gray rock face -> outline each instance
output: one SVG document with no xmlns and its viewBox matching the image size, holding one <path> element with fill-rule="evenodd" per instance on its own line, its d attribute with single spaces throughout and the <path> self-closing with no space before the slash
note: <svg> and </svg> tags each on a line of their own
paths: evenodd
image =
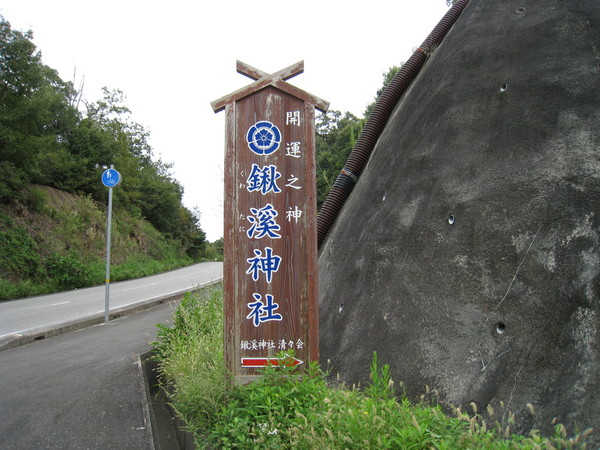
<svg viewBox="0 0 600 450">
<path fill-rule="evenodd" d="M 398 104 L 383 133 L 362 176 L 322 248 L 319 262 L 321 363 L 347 383 L 367 382 L 373 350 L 378 352 L 380 362 L 390 364 L 395 382 L 404 381 L 409 397 L 418 398 L 427 388 L 439 390 L 441 403 L 464 407 L 474 401 L 482 412 L 489 403 L 497 410 L 493 420 L 508 420 L 507 409 L 516 413 L 517 428 L 524 433 L 533 428 L 551 432 L 553 418 L 566 425 L 570 433 L 590 427 L 600 430 L 600 4 L 594 0 L 473 0 Z M 535 405 L 535 415 L 528 413 L 527 402 Z M 592 435 L 594 443 L 600 443 L 598 430 Z"/>
</svg>

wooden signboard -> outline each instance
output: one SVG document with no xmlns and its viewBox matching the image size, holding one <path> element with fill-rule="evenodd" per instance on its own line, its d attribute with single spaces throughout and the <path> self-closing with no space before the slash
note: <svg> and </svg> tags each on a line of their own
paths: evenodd
<svg viewBox="0 0 600 450">
<path fill-rule="evenodd" d="M 315 108 L 326 111 L 327 103 L 285 82 L 289 78 L 303 71 L 302 62 L 270 75 L 238 61 L 237 71 L 257 81 L 248 86 L 212 103 L 215 112 L 226 109 L 224 279 L 225 347 L 226 364 L 238 383 L 246 383 L 255 378 L 259 367 L 279 363 L 276 354 L 293 349 L 297 365 L 318 359 L 317 250 L 316 218 L 315 133 Z"/>
</svg>

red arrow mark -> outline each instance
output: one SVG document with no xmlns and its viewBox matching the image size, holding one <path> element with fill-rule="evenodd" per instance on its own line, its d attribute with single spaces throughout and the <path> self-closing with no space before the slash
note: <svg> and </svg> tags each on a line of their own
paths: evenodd
<svg viewBox="0 0 600 450">
<path fill-rule="evenodd" d="M 242 367 L 264 367 L 270 364 L 276 366 L 285 364 L 289 366 L 295 366 L 303 364 L 303 361 L 295 358 L 279 358 L 249 357 L 243 358 L 245 357 L 241 358 L 241 363 Z"/>
</svg>

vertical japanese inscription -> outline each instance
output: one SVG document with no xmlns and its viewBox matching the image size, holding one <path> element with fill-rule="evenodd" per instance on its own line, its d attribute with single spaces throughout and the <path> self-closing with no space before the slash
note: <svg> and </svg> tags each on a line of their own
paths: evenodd
<svg viewBox="0 0 600 450">
<path fill-rule="evenodd" d="M 294 349 L 299 360 L 306 361 L 312 356 L 308 354 L 309 333 L 307 297 L 314 294 L 309 281 L 309 258 L 315 258 L 312 237 L 308 234 L 314 232 L 314 223 L 308 222 L 316 216 L 314 190 L 314 145 L 311 135 L 314 129 L 314 115 L 308 114 L 305 102 L 273 87 L 267 88 L 238 101 L 235 110 L 235 161 L 233 169 L 237 178 L 234 184 L 237 211 L 231 211 L 233 231 L 236 250 L 234 255 L 236 293 L 234 301 L 235 339 L 234 374 L 251 375 L 255 373 L 255 367 L 245 367 L 243 361 L 259 357 L 273 357 L 278 351 Z"/>
<path fill-rule="evenodd" d="M 271 75 L 237 60 L 237 71 L 256 82 L 210 103 L 215 112 L 226 110 L 225 198 L 225 258 L 224 267 L 225 357 L 228 367 L 237 382 L 246 383 L 256 377 L 255 369 L 271 363 L 278 364 L 275 353 L 292 349 L 296 351 L 295 366 L 309 360 L 318 360 L 317 257 L 315 155 L 315 108 L 326 112 L 328 103 L 287 83 L 288 79 L 302 72 L 305 64 L 298 62 Z"/>
</svg>

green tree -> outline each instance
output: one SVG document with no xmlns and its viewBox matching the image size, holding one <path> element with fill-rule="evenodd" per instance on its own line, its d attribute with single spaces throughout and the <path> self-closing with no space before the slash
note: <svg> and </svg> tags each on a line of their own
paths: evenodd
<svg viewBox="0 0 600 450">
<path fill-rule="evenodd" d="M 332 110 L 322 114 L 318 118 L 316 127 L 317 175 L 317 207 L 321 206 L 353 148 L 365 122 L 348 112 L 343 114 L 339 111 Z"/>
<path fill-rule="evenodd" d="M 41 55 L 36 50 L 35 46 L 32 41 L 33 34 L 30 30 L 24 33 L 13 30 L 9 22 L 0 15 L 0 100 L 4 101 L 12 96 L 25 97 L 30 96 L 37 86 L 44 82 L 40 72 L 41 62 Z"/>
<path fill-rule="evenodd" d="M 19 191 L 29 182 L 45 182 L 52 178 L 55 166 L 72 163 L 66 147 L 69 131 L 78 120 L 78 112 L 69 104 L 68 97 L 73 94 L 72 86 L 62 81 L 56 71 L 43 64 L 40 55 L 32 41 L 33 35 L 31 31 L 23 33 L 12 29 L 11 24 L 0 15 L 0 200 L 6 201 L 17 196 Z"/>
<path fill-rule="evenodd" d="M 98 166 L 106 167 L 113 163 L 123 177 L 123 183 L 115 193 L 115 203 L 145 217 L 154 227 L 167 236 L 180 242 L 184 250 L 190 250 L 191 255 L 201 253 L 204 244 L 205 236 L 199 225 L 199 218 L 182 205 L 183 187 L 170 174 L 171 165 L 153 157 L 153 150 L 148 141 L 149 135 L 143 126 L 131 120 L 130 111 L 124 104 L 125 97 L 122 91 L 103 89 L 104 96 L 99 102 L 87 104 L 87 114 L 85 127 L 80 130 L 79 137 L 88 143 L 92 142 L 97 145 L 86 153 L 86 161 L 92 161 Z M 98 186 L 97 177 L 94 181 Z"/>
<path fill-rule="evenodd" d="M 196 208 L 191 211 L 189 209 L 181 207 L 179 211 L 180 213 L 180 234 L 179 239 L 183 242 L 186 249 L 186 253 L 192 258 L 197 260 L 204 256 L 206 252 L 208 243 L 206 239 L 206 235 L 200 226 L 200 211 Z"/>
</svg>

